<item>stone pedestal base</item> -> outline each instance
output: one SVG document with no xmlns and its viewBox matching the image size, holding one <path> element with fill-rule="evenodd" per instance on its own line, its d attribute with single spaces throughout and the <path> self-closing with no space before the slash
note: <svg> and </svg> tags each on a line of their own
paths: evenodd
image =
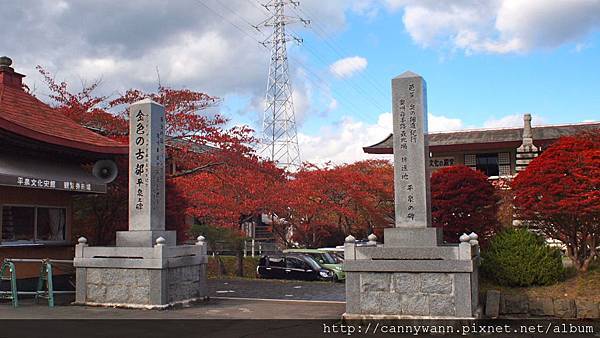
<svg viewBox="0 0 600 338">
<path fill-rule="evenodd" d="M 159 237 L 163 237 L 166 241 L 165 245 L 170 246 L 176 246 L 176 231 L 150 230 L 132 230 L 128 231 L 116 231 L 116 247 L 151 247 L 155 245 L 156 241 Z"/>
<path fill-rule="evenodd" d="M 429 227 L 425 228 L 388 228 L 384 229 L 385 245 L 387 247 L 436 247 L 443 242 L 443 234 L 442 229 L 436 228 Z"/>
<path fill-rule="evenodd" d="M 176 304 L 190 302 L 207 298 L 206 270 L 207 258 L 205 245 L 191 245 L 171 247 L 159 244 L 153 247 L 90 247 L 85 244 L 78 244 L 76 248 L 76 253 L 74 261 L 77 282 L 76 291 L 76 303 L 83 305 L 112 306 L 131 308 L 139 308 L 158 309 L 170 307 Z"/>
<path fill-rule="evenodd" d="M 403 229 L 386 229 L 385 245 L 371 246 L 357 246 L 353 243 L 346 243 L 344 268 L 346 272 L 346 312 L 343 318 L 407 318 L 462 318 L 477 318 L 478 301 L 477 244 L 466 242 L 453 246 L 424 246 L 438 239 L 438 231 L 432 228 L 423 229 L 410 229 L 402 236 Z M 409 246 L 411 237 L 421 245 Z M 422 238 L 415 238 L 416 233 L 427 234 Z M 386 244 L 391 240 L 391 245 Z"/>
</svg>

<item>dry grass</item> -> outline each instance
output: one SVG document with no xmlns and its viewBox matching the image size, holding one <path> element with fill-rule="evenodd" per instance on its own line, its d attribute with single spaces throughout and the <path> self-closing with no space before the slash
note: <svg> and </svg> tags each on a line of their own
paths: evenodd
<svg viewBox="0 0 600 338">
<path fill-rule="evenodd" d="M 237 272 L 238 259 L 234 256 L 220 256 L 223 266 L 224 274 L 219 274 L 218 261 L 216 257 L 210 256 L 208 258 L 207 274 L 209 278 L 215 278 L 219 277 L 230 278 L 234 278 L 238 277 Z M 244 257 L 244 278 L 256 278 L 256 267 L 260 258 L 261 257 Z"/>
<path fill-rule="evenodd" d="M 571 268 L 567 269 L 566 279 L 554 285 L 547 286 L 523 287 L 505 287 L 496 285 L 493 281 L 481 280 L 480 290 L 484 292 L 490 289 L 499 290 L 503 293 L 512 294 L 524 294 L 533 297 L 545 297 L 571 299 L 579 298 L 583 298 L 595 301 L 600 303 L 600 261 L 591 268 L 589 272 L 577 274 L 575 270 Z"/>
</svg>

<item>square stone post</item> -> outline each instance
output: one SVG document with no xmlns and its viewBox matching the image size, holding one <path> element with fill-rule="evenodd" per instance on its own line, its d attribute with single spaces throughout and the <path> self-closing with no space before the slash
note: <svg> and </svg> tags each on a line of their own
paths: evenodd
<svg viewBox="0 0 600 338">
<path fill-rule="evenodd" d="M 168 246 L 174 246 L 176 242 L 175 231 L 165 231 L 165 164 L 166 160 L 165 151 L 165 114 L 164 107 L 146 98 L 133 104 L 129 107 L 130 123 L 129 150 L 130 148 L 129 165 L 129 231 L 123 231 L 117 232 L 117 246 L 132 247 L 152 247 L 159 236 L 165 238 Z"/>
<path fill-rule="evenodd" d="M 426 83 L 422 77 L 412 72 L 408 71 L 392 80 L 394 173 L 395 213 L 395 228 L 384 230 L 385 244 L 389 246 L 408 247 L 437 246 L 441 241 L 442 232 L 435 228 L 431 228 L 430 176 L 427 120 Z"/>
</svg>

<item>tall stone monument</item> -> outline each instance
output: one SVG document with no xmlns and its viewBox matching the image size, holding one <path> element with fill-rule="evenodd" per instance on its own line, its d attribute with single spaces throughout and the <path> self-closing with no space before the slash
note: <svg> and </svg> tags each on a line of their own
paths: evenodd
<svg viewBox="0 0 600 338">
<path fill-rule="evenodd" d="M 129 247 L 142 247 L 153 246 L 157 238 L 163 237 L 169 246 L 174 246 L 176 241 L 175 231 L 165 231 L 165 137 L 164 133 L 165 127 L 165 116 L 163 107 L 148 99 L 137 102 L 130 107 L 130 130 L 129 143 L 130 147 L 129 166 L 129 231 L 121 231 L 117 232 L 116 242 L 117 246 Z"/>
<path fill-rule="evenodd" d="M 207 296 L 206 275 L 206 246 L 202 237 L 195 245 L 176 246 L 176 231 L 165 231 L 165 112 L 162 106 L 150 100 L 143 100 L 130 105 L 129 170 L 129 231 L 118 231 L 116 239 L 116 247 L 89 247 L 85 238 L 80 238 L 76 249 L 74 263 L 76 270 L 76 304 L 145 308 L 163 308 L 179 303 L 202 299 Z"/>
<path fill-rule="evenodd" d="M 409 71 L 392 79 L 395 212 L 395 227 L 384 229 L 384 244 L 357 246 L 353 237 L 349 235 L 345 242 L 346 300 L 346 312 L 343 316 L 348 319 L 367 318 L 476 318 L 478 311 L 478 274 L 477 270 L 478 246 L 476 233 L 461 236 L 459 245 L 442 245 L 442 230 L 431 226 L 429 154 L 427 135 L 427 124 L 426 85 L 422 77 Z"/>
</svg>

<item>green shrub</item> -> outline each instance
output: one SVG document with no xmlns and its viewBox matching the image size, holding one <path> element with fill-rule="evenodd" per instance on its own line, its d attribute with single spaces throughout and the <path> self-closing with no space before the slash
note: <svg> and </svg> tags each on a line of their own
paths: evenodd
<svg viewBox="0 0 600 338">
<path fill-rule="evenodd" d="M 548 247 L 543 238 L 525 229 L 509 229 L 495 235 L 492 239 L 488 248 L 482 254 L 482 272 L 484 276 L 504 286 L 519 286 L 523 287 L 535 285 L 549 285 L 558 282 L 562 277 L 564 273 L 560 251 L 556 248 Z"/>
</svg>

